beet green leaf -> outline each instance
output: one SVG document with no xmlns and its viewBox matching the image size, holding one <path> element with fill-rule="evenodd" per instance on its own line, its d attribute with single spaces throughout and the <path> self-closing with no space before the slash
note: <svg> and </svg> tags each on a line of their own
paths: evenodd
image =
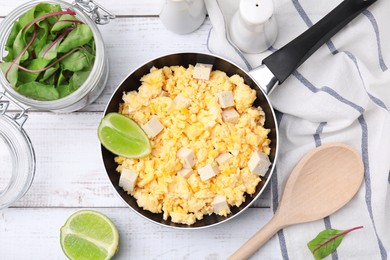
<svg viewBox="0 0 390 260">
<path fill-rule="evenodd" d="M 329 255 L 336 250 L 341 243 L 346 234 L 354 230 L 359 229 L 364 227 L 361 226 L 346 230 L 327 229 L 321 232 L 312 240 L 307 244 L 309 248 L 316 260 L 322 259 Z"/>
<path fill-rule="evenodd" d="M 8 36 L 5 48 L 5 56 L 0 63 L 0 70 L 16 91 L 27 97 L 39 100 L 54 100 L 70 94 L 76 90 L 86 81 L 93 67 L 95 58 L 95 47 L 92 30 L 85 24 L 77 19 L 75 11 L 69 9 L 63 10 L 60 5 L 54 5 L 46 3 L 40 3 L 30 9 L 22 15 L 14 23 Z"/>
</svg>

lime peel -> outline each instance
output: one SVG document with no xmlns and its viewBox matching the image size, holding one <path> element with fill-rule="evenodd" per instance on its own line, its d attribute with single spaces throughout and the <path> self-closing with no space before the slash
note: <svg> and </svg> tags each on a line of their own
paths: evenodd
<svg viewBox="0 0 390 260">
<path fill-rule="evenodd" d="M 129 158 L 141 158 L 150 154 L 152 149 L 151 148 L 150 140 L 144 131 L 136 122 L 122 114 L 116 113 L 109 113 L 103 117 L 98 128 L 98 136 L 101 143 L 107 150 L 117 155 Z"/>
</svg>

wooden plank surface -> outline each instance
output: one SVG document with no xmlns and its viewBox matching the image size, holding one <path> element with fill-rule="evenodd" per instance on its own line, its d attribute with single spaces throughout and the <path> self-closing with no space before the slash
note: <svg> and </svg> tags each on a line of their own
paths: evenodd
<svg viewBox="0 0 390 260">
<path fill-rule="evenodd" d="M 270 209 L 249 209 L 229 222 L 205 229 L 197 230 L 177 230 L 160 226 L 149 222 L 127 209 L 98 208 L 98 210 L 111 218 L 118 228 L 120 237 L 119 250 L 115 258 L 119 260 L 126 259 L 225 259 L 270 219 L 272 214 Z M 0 211 L 0 259 L 65 259 L 60 247 L 59 236 L 61 227 L 69 216 L 78 210 L 73 208 L 29 209 L 12 208 Z M 255 255 L 253 259 L 281 259 L 274 248 L 278 248 L 278 242 L 275 236 Z"/>
</svg>

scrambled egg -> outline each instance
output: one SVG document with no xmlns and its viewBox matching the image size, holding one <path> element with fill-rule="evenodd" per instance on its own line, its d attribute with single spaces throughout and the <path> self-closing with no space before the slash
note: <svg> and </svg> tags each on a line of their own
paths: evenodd
<svg viewBox="0 0 390 260">
<path fill-rule="evenodd" d="M 138 205 L 144 209 L 156 213 L 162 213 L 165 220 L 171 217 L 171 221 L 190 225 L 203 218 L 204 214 L 213 214 L 212 200 L 218 195 L 225 196 L 227 204 L 231 206 L 239 206 L 245 201 L 246 193 L 250 195 L 254 193 L 258 184 L 261 180 L 259 176 L 252 173 L 248 167 L 248 161 L 253 151 L 258 150 L 268 155 L 270 152 L 268 134 L 270 130 L 264 128 L 264 113 L 260 107 L 252 107 L 253 103 L 256 98 L 256 92 L 244 83 L 243 78 L 237 75 L 229 77 L 222 71 L 212 71 L 209 80 L 194 79 L 192 75 L 194 68 L 191 64 L 188 69 L 180 66 L 165 67 L 161 69 L 152 68 L 150 73 L 142 77 L 138 91 L 132 91 L 123 95 L 124 102 L 120 107 L 119 112 L 131 118 L 141 125 L 147 123 L 153 116 L 157 116 L 164 128 L 159 134 L 151 139 L 152 153 L 146 157 L 139 159 L 130 159 L 122 157 L 116 157 L 116 161 L 119 165 L 117 170 L 129 169 L 139 173 L 134 189 L 130 193 L 137 201 Z M 224 122 L 222 115 L 222 109 L 219 103 L 217 93 L 223 91 L 233 91 L 235 109 L 240 115 L 237 123 Z M 177 155 L 178 150 L 183 147 L 192 149 L 196 161 L 191 175 L 187 178 L 177 174 L 183 167 L 183 163 Z M 197 170 L 208 164 L 217 166 L 215 159 L 221 154 L 231 152 L 232 156 L 227 163 L 218 166 L 219 172 L 209 180 L 202 181 Z M 174 99 L 179 93 L 190 100 L 190 104 L 181 103 L 175 104 Z M 228 207 L 215 214 L 226 216 L 231 212 Z"/>
</svg>

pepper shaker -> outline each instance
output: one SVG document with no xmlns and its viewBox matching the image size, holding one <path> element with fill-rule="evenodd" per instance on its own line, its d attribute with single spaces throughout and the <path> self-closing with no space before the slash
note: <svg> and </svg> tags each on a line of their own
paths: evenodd
<svg viewBox="0 0 390 260">
<path fill-rule="evenodd" d="M 206 15 L 206 10 L 204 0 L 165 0 L 160 14 L 160 18 L 162 22 L 167 29 L 179 34 L 184 34 L 192 32 L 199 28 L 205 19 Z"/>
<path fill-rule="evenodd" d="M 241 51 L 248 53 L 259 53 L 266 50 L 275 42 L 277 34 L 277 25 L 273 14 L 274 12 L 274 5 L 272 0 L 240 0 L 239 8 L 233 16 L 230 23 L 229 30 L 231 40 Z"/>
</svg>

